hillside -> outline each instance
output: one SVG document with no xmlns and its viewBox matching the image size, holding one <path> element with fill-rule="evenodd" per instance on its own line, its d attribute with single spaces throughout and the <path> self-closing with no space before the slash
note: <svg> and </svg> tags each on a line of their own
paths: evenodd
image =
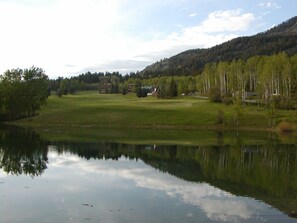
<svg viewBox="0 0 297 223">
<path fill-rule="evenodd" d="M 289 55 L 293 55 L 297 53 L 297 16 L 296 16 L 265 32 L 248 37 L 239 37 L 219 45 L 206 49 L 195 49 L 186 51 L 179 54 L 155 63 L 145 68 L 141 73 L 144 76 L 152 77 L 162 75 L 194 75 L 199 73 L 203 68 L 206 63 L 222 61 L 231 61 L 234 59 L 245 59 L 257 55 L 272 55 L 284 51 Z"/>
</svg>

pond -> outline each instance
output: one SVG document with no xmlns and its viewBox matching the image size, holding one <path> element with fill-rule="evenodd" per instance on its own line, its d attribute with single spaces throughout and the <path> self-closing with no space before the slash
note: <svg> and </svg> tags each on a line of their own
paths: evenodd
<svg viewBox="0 0 297 223">
<path fill-rule="evenodd" d="M 43 139 L 33 131 L 10 127 L 0 127 L 0 203 L 1 223 L 46 222 L 180 222 L 297 222 L 297 146 L 293 143 L 283 143 L 277 137 L 267 133 L 267 140 L 258 144 L 250 143 L 245 144 L 238 133 L 234 134 L 236 144 L 224 144 L 224 134 L 219 132 L 217 143 L 199 145 L 120 143 L 106 141 L 94 142 L 50 141 Z"/>
</svg>

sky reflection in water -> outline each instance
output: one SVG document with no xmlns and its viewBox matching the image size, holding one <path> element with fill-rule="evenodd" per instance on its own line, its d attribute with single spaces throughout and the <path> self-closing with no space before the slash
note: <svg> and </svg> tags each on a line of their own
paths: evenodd
<svg viewBox="0 0 297 223">
<path fill-rule="evenodd" d="M 296 220 L 288 217 L 279 211 L 262 202 L 246 197 L 236 196 L 205 183 L 188 182 L 153 168 L 140 160 L 121 158 L 117 160 L 97 160 L 93 159 L 87 160 L 69 153 L 58 154 L 54 149 L 50 149 L 48 156 L 48 167 L 42 176 L 33 178 L 24 175 L 16 176 L 7 175 L 0 169 L 0 203 L 1 223 L 36 222 L 211 222 L 215 221 L 224 222 L 295 222 Z"/>
</svg>

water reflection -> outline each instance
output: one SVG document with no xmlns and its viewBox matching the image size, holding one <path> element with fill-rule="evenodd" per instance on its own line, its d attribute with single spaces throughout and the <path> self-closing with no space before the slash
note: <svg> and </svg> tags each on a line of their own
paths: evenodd
<svg viewBox="0 0 297 223">
<path fill-rule="evenodd" d="M 208 219 L 219 221 L 238 222 L 240 220 L 247 220 L 252 218 L 259 217 L 265 213 L 265 215 L 270 215 L 270 217 L 275 217 L 278 215 L 272 210 L 268 209 L 264 203 L 252 201 L 248 198 L 238 197 L 208 184 L 203 182 L 199 184 L 179 179 L 167 173 L 161 173 L 151 168 L 140 161 L 136 164 L 134 162 L 128 162 L 127 158 L 119 157 L 117 162 L 112 161 L 102 162 L 79 160 L 75 156 L 67 154 L 68 155 L 57 156 L 55 155 L 51 157 L 53 159 L 52 164 L 56 166 L 61 165 L 71 165 L 75 167 L 77 175 L 95 175 L 113 181 L 111 182 L 117 181 L 121 182 L 117 188 L 117 190 L 125 190 L 126 184 L 122 182 L 128 182 L 138 188 L 143 188 L 149 193 L 148 191 L 154 191 L 154 197 L 159 197 L 162 193 L 166 194 L 169 198 L 180 200 L 183 204 L 198 206 L 205 214 L 206 219 Z M 67 190 L 74 192 L 83 192 L 83 187 L 72 187 L 67 187 Z M 197 215 L 196 211 L 192 210 L 187 212 L 187 217 L 192 217 Z M 111 188 L 114 186 L 108 186 Z"/>
<path fill-rule="evenodd" d="M 99 214 L 102 221 L 109 222 L 133 222 L 130 215 L 132 211 L 138 210 L 133 216 L 135 221 L 150 222 L 195 222 L 200 221 L 253 222 L 267 221 L 272 222 L 295 222 L 295 219 L 286 216 L 274 209 L 275 208 L 294 218 L 297 211 L 297 150 L 295 144 L 282 144 L 275 135 L 268 135 L 269 141 L 256 145 L 243 142 L 239 135 L 235 133 L 234 143 L 228 145 L 224 144 L 224 133 L 217 133 L 217 144 L 213 145 L 193 146 L 169 145 L 136 145 L 105 142 L 95 143 L 47 142 L 31 131 L 5 127 L 0 130 L 1 139 L 0 150 L 0 181 L 0 198 L 7 202 L 7 207 L 0 207 L 0 213 L 12 212 L 8 208 L 16 208 L 15 200 L 26 203 L 25 195 L 18 196 L 19 190 L 33 187 L 37 184 L 36 190 L 30 192 L 26 191 L 33 199 L 32 203 L 19 211 L 27 212 L 36 207 L 44 207 L 38 203 L 40 196 L 47 199 L 47 204 L 45 209 L 56 214 L 55 222 L 76 222 L 65 218 L 65 214 L 57 215 L 55 211 L 58 205 L 61 210 L 67 211 L 68 215 L 77 217 L 77 223 L 82 220 L 98 222 Z M 81 208 L 96 208 L 91 217 L 82 217 Z M 43 176 L 31 181 L 13 175 Z M 32 222 L 33 217 L 28 216 L 27 221 Z M 27 222 L 14 219 L 10 222 Z M 1 191 L 9 191 L 6 195 Z M 45 216 L 49 213 L 41 211 Z M 112 213 L 119 214 L 116 218 Z"/>
<path fill-rule="evenodd" d="M 32 176 L 38 176 L 42 174 L 46 168 L 48 148 L 46 142 L 42 141 L 38 135 L 32 131 L 26 130 L 19 128 L 8 126 L 1 126 L 0 131 L 0 168 L 7 173 L 19 175 L 20 174 L 24 174 Z"/>
</svg>

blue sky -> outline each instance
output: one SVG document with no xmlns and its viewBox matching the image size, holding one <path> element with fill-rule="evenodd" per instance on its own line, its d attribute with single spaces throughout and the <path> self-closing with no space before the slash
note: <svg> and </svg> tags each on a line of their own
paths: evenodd
<svg viewBox="0 0 297 223">
<path fill-rule="evenodd" d="M 88 71 L 94 72 L 117 71 L 124 74 L 131 71 L 142 70 L 146 66 L 161 59 L 169 57 L 188 49 L 199 48 L 207 48 L 239 36 L 249 36 L 266 30 L 296 15 L 297 1 L 293 0 L 149 0 L 145 1 L 141 0 L 0 0 L 0 73 L 13 68 L 26 68 L 33 65 L 43 68 L 52 79 L 61 76 L 73 76 Z"/>
</svg>

